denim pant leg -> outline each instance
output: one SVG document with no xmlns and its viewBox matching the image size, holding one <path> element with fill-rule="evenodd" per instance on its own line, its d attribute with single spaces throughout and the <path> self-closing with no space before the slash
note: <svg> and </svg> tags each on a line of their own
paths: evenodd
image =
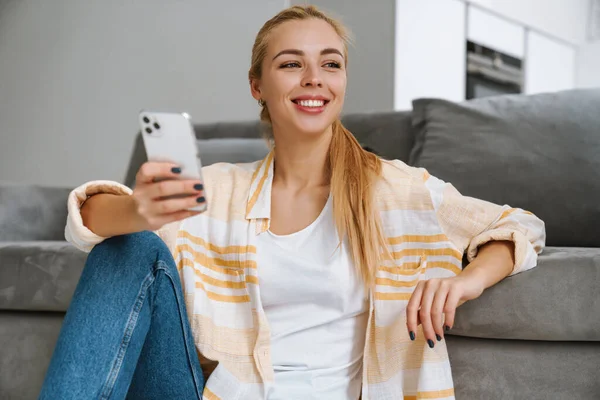
<svg viewBox="0 0 600 400">
<path fill-rule="evenodd" d="M 110 238 L 95 247 L 89 255 L 81 277 L 66 315 L 42 389 L 40 399 L 125 399 L 188 399 L 201 398 L 204 382 L 187 315 L 179 275 L 170 252 L 162 240 L 152 232 L 143 232 Z"/>
</svg>

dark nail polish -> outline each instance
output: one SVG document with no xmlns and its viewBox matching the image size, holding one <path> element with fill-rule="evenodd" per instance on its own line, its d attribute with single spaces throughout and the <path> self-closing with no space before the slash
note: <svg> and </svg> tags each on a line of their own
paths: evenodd
<svg viewBox="0 0 600 400">
<path fill-rule="evenodd" d="M 199 191 L 203 189 L 203 185 L 201 184 L 195 184 L 194 187 L 194 189 Z"/>
<path fill-rule="evenodd" d="M 415 339 L 415 333 L 412 331 L 410 331 L 409 334 L 411 340 L 414 341 Z"/>
<path fill-rule="evenodd" d="M 429 347 L 433 349 L 434 347 L 434 342 L 430 339 L 427 340 Z"/>
<path fill-rule="evenodd" d="M 450 328 L 447 324 L 445 327 L 445 330 L 446 332 L 450 330 Z"/>
<path fill-rule="evenodd" d="M 170 170 L 174 173 L 177 174 L 181 173 L 181 168 L 177 167 L 174 167 Z"/>
<path fill-rule="evenodd" d="M 442 339 L 440 335 L 438 334 L 436 334 L 436 337 L 437 341 L 441 341 Z"/>
<path fill-rule="evenodd" d="M 201 203 L 205 202 L 205 198 L 202 196 L 200 197 L 198 197 L 196 201 L 199 203 Z"/>
</svg>

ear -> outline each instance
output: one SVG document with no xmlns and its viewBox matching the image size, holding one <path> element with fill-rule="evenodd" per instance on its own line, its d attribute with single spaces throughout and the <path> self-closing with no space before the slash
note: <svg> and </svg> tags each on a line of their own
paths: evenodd
<svg viewBox="0 0 600 400">
<path fill-rule="evenodd" d="M 251 93 L 254 99 L 258 101 L 262 98 L 262 95 L 260 87 L 260 80 L 256 79 L 251 79 L 250 82 L 250 87 Z"/>
</svg>

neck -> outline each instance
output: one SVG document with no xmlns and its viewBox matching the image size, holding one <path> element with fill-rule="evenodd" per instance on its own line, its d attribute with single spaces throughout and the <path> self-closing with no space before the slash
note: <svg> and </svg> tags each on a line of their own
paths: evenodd
<svg viewBox="0 0 600 400">
<path fill-rule="evenodd" d="M 277 134 L 274 126 L 274 131 L 276 139 L 276 143 L 274 151 L 275 161 L 274 184 L 280 185 L 287 188 L 298 190 L 329 185 L 330 177 L 328 170 L 329 149 L 332 136 L 332 130 L 330 126 L 324 133 L 312 138 L 306 138 L 306 135 L 300 134 L 290 134 L 290 131 L 285 134 Z"/>
</svg>

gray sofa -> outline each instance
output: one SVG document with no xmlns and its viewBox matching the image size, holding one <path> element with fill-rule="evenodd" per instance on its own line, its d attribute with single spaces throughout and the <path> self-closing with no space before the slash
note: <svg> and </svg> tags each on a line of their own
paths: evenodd
<svg viewBox="0 0 600 400">
<path fill-rule="evenodd" d="M 412 165 L 427 167 L 430 173 L 452 183 L 464 194 L 527 209 L 535 213 L 546 222 L 547 244 L 536 269 L 506 279 L 458 310 L 455 328 L 447 335 L 457 399 L 600 399 L 600 171 L 600 90 L 577 90 L 536 96 L 508 96 L 470 101 L 459 104 L 433 99 L 421 99 L 414 102 L 412 111 L 344 116 L 343 121 L 362 143 L 386 158 L 398 158 Z M 32 399 L 37 396 L 62 320 L 86 257 L 63 241 L 67 189 L 16 186 L 0 186 L 0 395 L 1 399 Z M 219 161 L 238 162 L 252 161 L 266 154 L 266 144 L 259 138 L 261 126 L 256 122 L 201 125 L 195 126 L 204 165 Z M 132 186 L 135 173 L 145 156 L 139 135 L 124 182 Z"/>
</svg>

